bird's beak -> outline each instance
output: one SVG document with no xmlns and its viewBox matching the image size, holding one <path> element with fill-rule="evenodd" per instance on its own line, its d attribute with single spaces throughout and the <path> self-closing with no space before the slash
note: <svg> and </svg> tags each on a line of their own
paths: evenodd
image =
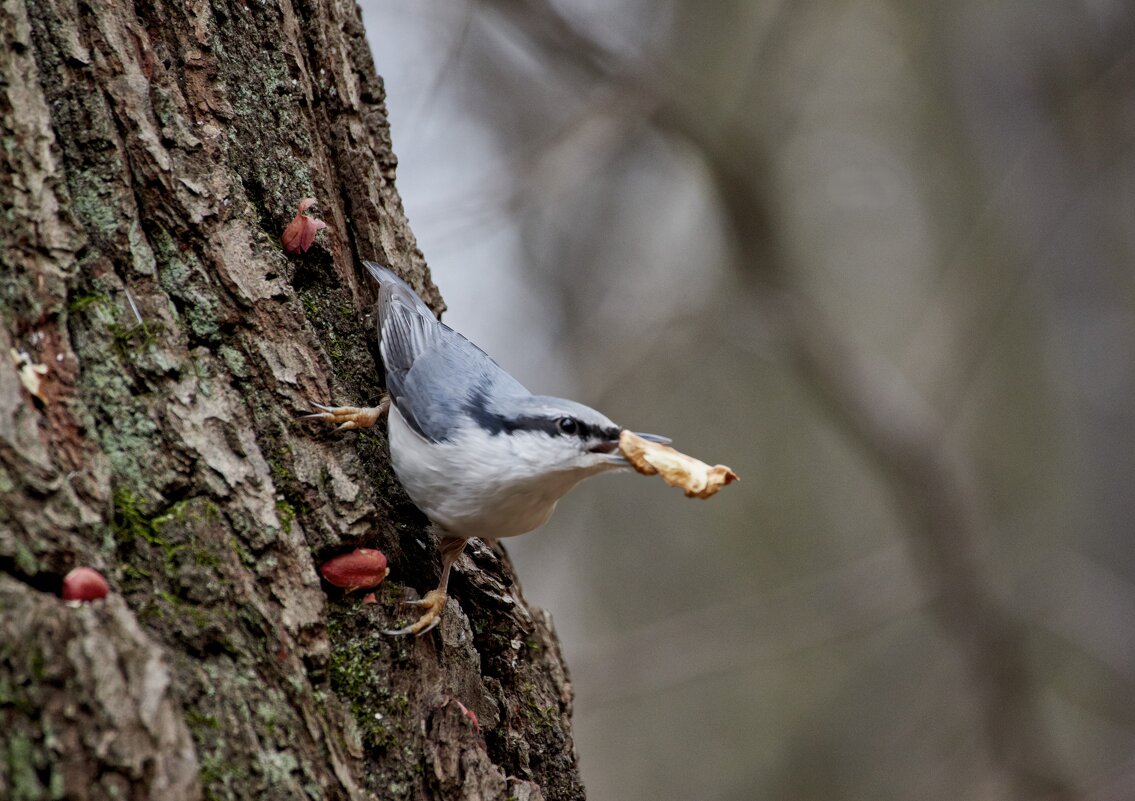
<svg viewBox="0 0 1135 801">
<path fill-rule="evenodd" d="M 619 447 L 619 441 L 616 439 L 603 442 L 590 448 L 590 451 L 594 453 L 609 454 L 617 454 Z"/>
<path fill-rule="evenodd" d="M 624 467 L 629 467 L 630 464 L 619 449 L 619 440 L 612 440 L 591 448 L 592 452 L 605 454 L 607 457 L 607 462 L 615 466 Z M 672 440 L 664 436 L 636 432 L 636 435 L 651 442 L 662 444 L 669 444 Z"/>
<path fill-rule="evenodd" d="M 606 463 L 619 467 L 631 467 L 630 463 L 620 451 L 616 450 L 606 454 Z"/>
</svg>

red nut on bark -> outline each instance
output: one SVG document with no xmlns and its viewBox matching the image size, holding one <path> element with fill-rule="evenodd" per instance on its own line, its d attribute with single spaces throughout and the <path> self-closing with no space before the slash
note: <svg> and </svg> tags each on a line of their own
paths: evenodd
<svg viewBox="0 0 1135 801">
<path fill-rule="evenodd" d="M 458 700 L 454 699 L 455 702 L 464 714 L 472 723 L 476 731 L 480 733 L 480 728 L 478 719 L 475 713 Z"/>
<path fill-rule="evenodd" d="M 290 222 L 283 232 L 281 239 L 285 251 L 290 254 L 305 253 L 312 245 L 318 232 L 327 227 L 325 222 L 307 216 L 306 211 L 316 202 L 314 198 L 304 198 L 299 205 L 297 214 Z"/>
<path fill-rule="evenodd" d="M 102 599 L 107 596 L 109 589 L 108 583 L 98 571 L 85 566 L 74 568 L 64 577 L 62 595 L 63 600 L 86 602 Z"/>
<path fill-rule="evenodd" d="M 336 557 L 323 564 L 319 569 L 320 574 L 330 583 L 349 592 L 376 586 L 388 575 L 387 559 L 383 553 L 375 549 L 359 548 L 352 552 Z"/>
</svg>

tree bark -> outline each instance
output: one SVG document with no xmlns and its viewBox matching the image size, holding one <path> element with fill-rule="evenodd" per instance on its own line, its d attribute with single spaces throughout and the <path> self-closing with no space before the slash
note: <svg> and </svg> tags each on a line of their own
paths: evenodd
<svg viewBox="0 0 1135 801">
<path fill-rule="evenodd" d="M 390 471 L 382 429 L 343 436 L 298 419 L 311 401 L 376 402 L 381 393 L 373 336 L 365 317 L 373 292 L 354 267 L 361 257 L 393 264 L 439 312 L 443 305 L 401 209 L 384 101 L 355 4 L 344 0 L 152 3 L 0 0 L 0 117 L 3 121 L 0 312 L 0 799 L 391 798 L 582 799 L 570 728 L 571 688 L 548 617 L 526 606 L 504 552 L 477 544 L 458 563 L 447 617 L 437 632 L 416 640 L 378 634 L 399 619 L 403 597 L 432 587 L 439 571 L 432 536 Z M 378 548 L 391 559 L 392 572 L 371 606 L 320 583 L 316 564 L 359 545 Z M 288 257 L 279 236 L 306 196 L 318 197 L 326 228 L 306 255 Z M 110 597 L 88 605 L 70 606 L 58 598 L 63 575 L 75 565 L 91 565 L 109 578 Z"/>
</svg>

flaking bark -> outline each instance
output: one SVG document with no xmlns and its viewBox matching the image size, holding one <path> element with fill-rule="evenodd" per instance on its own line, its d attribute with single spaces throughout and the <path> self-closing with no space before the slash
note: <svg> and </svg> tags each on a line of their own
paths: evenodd
<svg viewBox="0 0 1135 801">
<path fill-rule="evenodd" d="M 438 566 L 424 520 L 406 499 L 389 469 L 382 430 L 343 437 L 296 419 L 310 401 L 376 402 L 381 392 L 365 312 L 372 293 L 353 267 L 361 256 L 393 264 L 440 310 L 441 303 L 401 209 L 383 97 L 354 3 L 80 3 L 67 0 L 3 0 L 0 25 L 0 112 L 4 135 L 0 265 L 0 797 L 13 799 L 384 798 L 582 798 L 570 730 L 571 690 L 549 620 L 525 605 L 504 554 L 478 545 L 459 564 L 450 590 L 458 601 L 437 633 L 418 640 L 385 638 L 377 630 L 395 622 L 404 592 L 432 587 Z M 385 551 L 393 568 L 375 606 L 321 587 L 315 565 L 360 544 Z M 327 228 L 303 257 L 286 257 L 278 236 L 305 196 L 317 197 Z M 78 563 L 97 567 L 111 582 L 111 598 L 79 609 L 57 598 L 63 574 Z M 42 401 L 28 395 L 8 357 L 11 348 L 48 367 Z M 480 733 L 452 701 L 460 701 L 479 717 Z"/>
</svg>

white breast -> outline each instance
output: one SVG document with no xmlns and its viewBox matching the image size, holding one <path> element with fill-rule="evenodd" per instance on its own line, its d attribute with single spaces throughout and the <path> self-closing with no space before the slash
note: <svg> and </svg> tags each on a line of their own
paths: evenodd
<svg viewBox="0 0 1135 801">
<path fill-rule="evenodd" d="M 395 407 L 390 408 L 388 429 L 392 464 L 397 475 L 411 499 L 432 521 L 452 536 L 498 538 L 523 534 L 540 526 L 550 517 L 559 499 L 583 479 L 609 468 L 601 464 L 549 473 L 547 465 L 530 458 L 540 450 L 522 447 L 519 438 L 543 436 L 539 434 L 491 435 L 473 423 L 456 438 L 461 444 L 428 442 L 409 426 Z"/>
</svg>

